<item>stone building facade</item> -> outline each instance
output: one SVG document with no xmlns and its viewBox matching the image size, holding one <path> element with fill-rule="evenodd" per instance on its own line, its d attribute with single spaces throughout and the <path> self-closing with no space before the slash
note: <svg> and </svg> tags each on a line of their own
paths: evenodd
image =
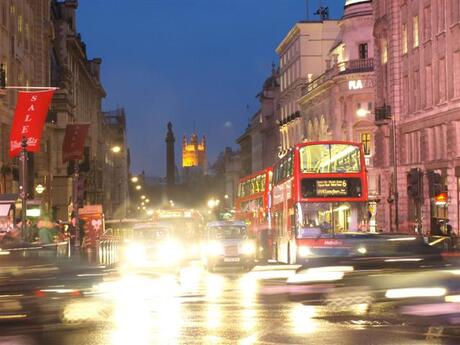
<svg viewBox="0 0 460 345">
<path fill-rule="evenodd" d="M 105 145 L 103 129 L 104 123 L 104 117 L 101 106 L 102 100 L 106 95 L 100 80 L 100 72 L 101 58 L 89 59 L 86 52 L 86 46 L 77 30 L 76 23 L 76 11 L 79 3 L 74 0 L 59 1 L 53 0 L 51 4 L 51 18 L 53 25 L 53 45 L 51 51 L 51 80 L 52 86 L 59 87 L 54 96 L 51 108 L 51 116 L 46 129 L 50 135 L 49 143 L 50 153 L 49 176 L 51 193 L 50 198 L 54 213 L 59 218 L 66 219 L 71 192 L 72 179 L 69 175 L 68 166 L 62 162 L 62 146 L 66 125 L 70 123 L 90 123 L 90 128 L 85 144 L 85 156 L 80 167 L 81 173 L 85 180 L 84 186 L 86 194 L 85 202 L 91 204 L 104 204 L 103 172 L 105 165 Z"/>
<path fill-rule="evenodd" d="M 334 20 L 323 20 L 325 21 L 300 22 L 295 24 L 278 46 L 276 51 L 279 57 L 280 75 L 280 108 L 278 117 L 280 136 L 280 154 L 304 139 L 303 134 L 303 126 L 300 115 L 300 108 L 297 100 L 302 96 L 302 88 L 308 83 L 323 73 L 328 66 L 328 57 L 330 50 L 333 46 L 339 31 L 338 21 Z"/>
<path fill-rule="evenodd" d="M 6 74 L 6 86 L 45 86 L 50 85 L 50 70 L 49 63 L 52 34 L 50 13 L 48 0 L 22 0 L 8 1 L 0 1 L 0 61 Z M 19 176 L 17 159 L 10 160 L 9 155 L 9 138 L 13 116 L 16 105 L 17 90 L 5 90 L 0 90 L 0 193 L 17 193 Z M 37 154 L 29 154 L 29 169 L 34 172 L 29 174 L 29 190 L 33 198 L 34 182 L 47 183 L 45 171 L 48 163 L 48 137 L 46 133 L 42 141 L 42 152 Z"/>
<path fill-rule="evenodd" d="M 273 64 L 271 74 L 264 82 L 261 90 L 256 96 L 259 100 L 259 108 L 256 113 L 252 116 L 245 131 L 236 141 L 240 146 L 241 169 L 240 176 L 242 177 L 261 170 L 273 165 L 276 159 L 279 148 L 279 132 L 277 124 L 279 109 L 279 97 L 280 93 L 279 72 Z"/>
<path fill-rule="evenodd" d="M 344 14 L 338 24 L 340 29 L 335 42 L 327 57 L 329 67 L 325 72 L 309 82 L 302 90 L 302 95 L 298 101 L 301 116 L 290 121 L 298 121 L 301 125 L 301 137 L 306 141 L 340 140 L 344 141 L 359 142 L 363 144 L 367 167 L 371 217 L 369 224 L 371 230 L 376 230 L 376 206 L 380 199 L 378 180 L 379 172 L 374 166 L 375 154 L 375 146 L 374 141 L 376 129 L 374 122 L 375 82 L 374 69 L 373 14 L 371 1 L 346 2 Z"/>
<path fill-rule="evenodd" d="M 376 165 L 381 168 L 382 201 L 380 205 L 379 218 L 386 229 L 411 231 L 420 226 L 425 234 L 447 219 L 457 233 L 459 228 L 460 162 L 460 2 L 444 0 L 429 1 L 389 0 L 374 0 L 376 63 L 376 123 L 379 127 L 376 136 Z M 415 170 L 421 183 L 417 193 L 413 193 L 411 176 Z"/>
</svg>

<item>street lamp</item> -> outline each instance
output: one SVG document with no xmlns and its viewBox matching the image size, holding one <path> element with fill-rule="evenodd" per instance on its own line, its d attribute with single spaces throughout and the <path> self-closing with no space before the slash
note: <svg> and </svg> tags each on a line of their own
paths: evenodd
<svg viewBox="0 0 460 345">
<path fill-rule="evenodd" d="M 138 184 L 135 188 L 137 189 L 135 190 L 141 190 L 141 186 L 139 185 Z"/>
<path fill-rule="evenodd" d="M 141 199 L 145 199 L 146 197 L 147 196 L 143 195 L 142 194 Z"/>
<path fill-rule="evenodd" d="M 149 199 L 145 199 L 145 202 L 148 203 L 151 201 Z"/>
<path fill-rule="evenodd" d="M 361 118 L 366 117 L 370 112 L 367 110 L 363 108 L 359 108 L 356 112 L 356 115 Z"/>
<path fill-rule="evenodd" d="M 131 182 L 136 183 L 140 180 L 139 179 L 137 176 L 134 176 L 131 178 Z"/>
<path fill-rule="evenodd" d="M 114 153 L 120 153 L 121 151 L 121 147 L 118 145 L 114 145 L 116 146 L 111 147 L 111 151 Z"/>
</svg>

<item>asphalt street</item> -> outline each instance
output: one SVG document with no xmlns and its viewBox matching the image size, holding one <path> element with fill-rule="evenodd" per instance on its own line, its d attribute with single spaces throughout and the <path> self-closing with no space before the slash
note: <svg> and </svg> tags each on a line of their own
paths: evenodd
<svg viewBox="0 0 460 345">
<path fill-rule="evenodd" d="M 364 310 L 362 316 L 344 317 L 340 315 L 329 315 L 319 306 L 305 305 L 299 302 L 290 302 L 283 292 L 282 277 L 293 270 L 276 267 L 261 268 L 256 272 L 245 272 L 227 271 L 209 274 L 197 264 L 184 268 L 179 272 L 159 272 L 155 270 L 126 270 L 98 286 L 99 295 L 83 302 L 77 307 L 66 309 L 67 325 L 51 324 L 38 328 L 27 325 L 1 325 L 0 345 L 35 345 L 39 344 L 98 345 L 106 344 L 115 345 L 180 344 L 239 344 L 243 345 L 258 344 L 262 345 L 277 344 L 316 344 L 320 345 L 341 344 L 391 345 L 398 344 L 460 344 L 460 338 L 446 335 L 442 329 L 436 328 L 408 326 L 403 323 L 366 317 Z"/>
</svg>

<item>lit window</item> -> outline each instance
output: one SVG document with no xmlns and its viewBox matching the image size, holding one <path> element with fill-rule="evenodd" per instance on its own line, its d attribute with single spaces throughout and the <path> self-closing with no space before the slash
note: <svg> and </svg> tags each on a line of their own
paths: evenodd
<svg viewBox="0 0 460 345">
<path fill-rule="evenodd" d="M 371 154 L 371 134 L 369 133 L 361 133 L 360 138 L 361 143 L 362 143 L 365 156 L 370 156 Z"/>
<path fill-rule="evenodd" d="M 408 51 L 408 45 L 407 28 L 407 24 L 403 24 L 402 35 L 402 42 L 403 48 L 402 46 L 403 52 L 403 54 L 406 54 Z"/>
<path fill-rule="evenodd" d="M 414 16 L 413 19 L 413 47 L 415 48 L 419 46 L 419 20 L 418 16 Z"/>
<path fill-rule="evenodd" d="M 386 64 L 388 60 L 388 53 L 387 40 L 385 39 L 381 39 L 381 62 L 382 64 Z"/>
</svg>

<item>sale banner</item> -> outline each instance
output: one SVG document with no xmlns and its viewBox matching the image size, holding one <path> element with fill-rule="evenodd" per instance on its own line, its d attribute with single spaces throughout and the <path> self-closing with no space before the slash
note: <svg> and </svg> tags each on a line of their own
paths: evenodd
<svg viewBox="0 0 460 345">
<path fill-rule="evenodd" d="M 82 123 L 78 124 L 77 123 L 73 124 L 69 124 L 66 126 L 66 130 L 62 150 L 62 156 L 63 164 L 71 160 L 79 160 L 83 158 L 84 150 L 84 145 L 89 128 L 89 123 Z"/>
<path fill-rule="evenodd" d="M 15 157 L 20 153 L 22 140 L 25 138 L 27 142 L 26 150 L 30 152 L 38 152 L 40 149 L 40 143 L 44 125 L 54 91 L 54 89 L 48 89 L 50 90 L 38 91 L 19 91 L 16 108 L 13 120 L 13 123 L 10 135 L 10 157 Z"/>
</svg>

